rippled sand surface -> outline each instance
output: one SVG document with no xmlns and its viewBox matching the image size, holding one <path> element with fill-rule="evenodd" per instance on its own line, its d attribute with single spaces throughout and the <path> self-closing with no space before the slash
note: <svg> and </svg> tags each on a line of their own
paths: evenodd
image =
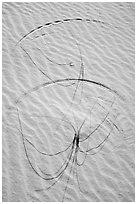
<svg viewBox="0 0 137 204">
<path fill-rule="evenodd" d="M 121 202 L 134 201 L 134 125 L 134 105 L 135 45 L 135 9 L 134 3 L 3 3 L 2 14 L 2 30 L 3 100 L 3 139 L 2 146 L 3 150 L 2 159 L 3 164 L 2 171 L 2 191 L 3 201 L 12 202 L 43 202 L 56 201 L 115 202 Z"/>
</svg>

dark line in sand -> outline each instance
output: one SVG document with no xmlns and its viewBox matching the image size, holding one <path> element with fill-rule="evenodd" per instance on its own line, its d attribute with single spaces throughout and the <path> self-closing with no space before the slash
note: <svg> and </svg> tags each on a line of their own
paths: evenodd
<svg viewBox="0 0 137 204">
<path fill-rule="evenodd" d="M 108 90 L 113 93 L 114 93 L 118 96 L 119 96 L 118 92 L 112 89 L 108 86 L 103 84 L 102 83 L 91 80 L 85 79 L 80 79 L 70 78 L 67 78 L 63 79 L 59 79 L 51 82 L 51 81 L 43 83 L 35 87 L 34 87 L 23 94 L 15 101 L 16 104 L 20 103 L 23 97 L 26 97 L 30 94 L 37 91 L 42 88 L 46 87 L 50 85 L 57 84 L 62 82 L 73 81 L 80 81 L 88 83 L 99 86 L 101 88 L 107 89 Z"/>
<path fill-rule="evenodd" d="M 92 19 L 93 20 L 89 19 L 75 18 L 69 18 L 71 19 L 56 20 L 53 22 L 48 22 L 43 25 L 41 25 L 36 28 L 35 28 L 23 36 L 16 44 L 16 46 L 23 40 L 27 37 L 32 33 L 42 28 L 46 28 L 44 27 L 54 25 L 61 23 L 75 21 L 91 22 L 102 23 L 104 24 L 105 23 L 98 20 Z"/>
</svg>

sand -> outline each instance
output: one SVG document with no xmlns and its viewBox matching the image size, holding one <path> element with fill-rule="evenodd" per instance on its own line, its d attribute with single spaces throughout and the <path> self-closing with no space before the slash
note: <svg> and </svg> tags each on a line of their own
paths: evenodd
<svg viewBox="0 0 137 204">
<path fill-rule="evenodd" d="M 134 145 L 135 141 L 134 134 L 134 104 L 135 46 L 135 3 L 3 3 L 2 14 L 2 31 L 3 99 L 3 105 L 2 176 L 2 196 L 4 202 L 47 202 L 51 201 L 82 202 L 133 202 L 135 198 L 134 192 L 135 188 L 134 173 Z"/>
</svg>

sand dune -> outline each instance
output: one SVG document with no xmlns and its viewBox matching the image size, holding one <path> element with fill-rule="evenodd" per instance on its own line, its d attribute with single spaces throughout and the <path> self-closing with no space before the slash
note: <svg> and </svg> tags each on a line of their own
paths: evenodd
<svg viewBox="0 0 137 204">
<path fill-rule="evenodd" d="M 134 3 L 3 3 L 3 37 L 2 41 L 3 45 L 3 132 L 2 176 L 3 202 L 47 202 L 51 201 L 98 202 L 129 202 L 134 201 L 134 108 L 134 61 L 135 47 Z"/>
</svg>

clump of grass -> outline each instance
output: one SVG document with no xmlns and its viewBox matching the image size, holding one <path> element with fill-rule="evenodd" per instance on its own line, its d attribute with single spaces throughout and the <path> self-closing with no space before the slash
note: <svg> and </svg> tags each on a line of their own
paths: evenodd
<svg viewBox="0 0 137 204">
<path fill-rule="evenodd" d="M 63 179 L 68 171 L 68 175 L 65 184 L 62 197 L 62 201 L 66 200 L 65 199 L 67 190 L 71 176 L 74 174 L 81 194 L 85 192 L 82 188 L 80 180 L 80 176 L 78 172 L 78 168 L 82 168 L 86 162 L 86 158 L 97 154 L 105 147 L 105 145 L 111 136 L 114 129 L 120 132 L 120 128 L 117 126 L 116 121 L 117 116 L 114 114 L 115 117 L 112 120 L 111 115 L 115 101 L 117 97 L 121 97 L 119 93 L 115 90 L 108 86 L 100 82 L 89 79 L 85 79 L 85 74 L 86 70 L 84 64 L 81 47 L 70 28 L 68 26 L 68 30 L 77 48 L 79 55 L 80 66 L 79 71 L 77 77 L 67 77 L 55 79 L 49 76 L 51 75 L 39 67 L 31 55 L 27 50 L 22 44 L 27 38 L 37 31 L 47 27 L 74 22 L 80 22 L 105 24 L 106 23 L 93 19 L 87 19 L 77 18 L 69 19 L 57 20 L 53 22 L 49 22 L 39 26 L 35 28 L 26 34 L 17 42 L 16 46 L 20 46 L 22 50 L 31 61 L 33 65 L 45 78 L 49 80 L 42 83 L 23 93 L 15 102 L 16 111 L 19 124 L 19 128 L 18 129 L 22 137 L 23 144 L 26 157 L 31 168 L 35 173 L 39 177 L 44 181 L 51 182 L 48 187 L 36 190 L 37 192 L 50 190 L 54 186 Z M 54 116 L 43 116 L 47 122 L 49 118 L 58 120 L 58 125 L 56 128 L 56 132 L 62 125 L 62 123 L 68 124 L 70 129 L 72 130 L 70 140 L 68 145 L 62 149 L 58 151 L 54 150 L 54 143 L 53 146 L 53 152 L 44 151 L 39 148 L 28 136 L 25 132 L 23 126 L 20 111 L 20 107 L 26 98 L 30 97 L 33 93 L 37 92 L 41 89 L 46 89 L 52 86 L 58 86 L 66 88 L 69 87 L 74 90 L 72 96 L 71 101 L 66 111 L 72 116 L 75 122 L 73 123 L 69 117 L 62 111 L 60 114 L 62 117 L 58 118 Z M 92 93 L 92 87 L 96 87 L 104 91 L 113 96 L 113 100 L 108 101 L 109 107 L 107 108 L 100 103 L 101 99 L 95 96 L 96 100 L 93 106 L 88 105 L 88 111 L 82 120 L 78 123 L 77 119 L 77 114 L 73 112 L 74 104 L 76 100 L 76 95 L 80 93 L 80 97 L 79 104 L 81 104 L 83 100 L 89 100 L 90 105 L 90 100 L 85 95 L 85 84 L 89 86 Z M 42 168 L 39 164 L 34 164 L 30 155 L 28 147 L 32 147 L 30 148 L 39 155 L 47 159 L 48 161 L 53 160 L 57 160 L 57 157 L 64 161 L 60 165 L 55 171 L 51 172 Z M 36 48 L 48 61 L 58 66 L 69 66 L 73 67 L 73 62 L 65 63 L 56 62 L 49 57 L 38 48 Z M 95 115 L 98 119 L 96 124 L 92 125 L 91 116 L 93 119 Z M 105 133 L 97 140 L 95 136 L 95 135 L 99 135 L 103 129 Z M 83 160 L 80 162 L 79 156 L 81 153 L 83 156 Z M 45 33 L 36 37 L 46 37 Z M 96 142 L 94 146 L 92 145 L 93 137 Z M 82 132 L 87 132 L 83 138 Z M 62 136 L 66 138 L 65 132 Z M 106 99 L 102 99 L 103 103 Z M 81 84 L 81 89 L 79 92 L 80 86 Z M 36 117 L 42 117 L 41 115 Z M 95 112 L 93 115 L 93 110 Z M 53 137 L 55 134 L 53 132 Z"/>
</svg>

